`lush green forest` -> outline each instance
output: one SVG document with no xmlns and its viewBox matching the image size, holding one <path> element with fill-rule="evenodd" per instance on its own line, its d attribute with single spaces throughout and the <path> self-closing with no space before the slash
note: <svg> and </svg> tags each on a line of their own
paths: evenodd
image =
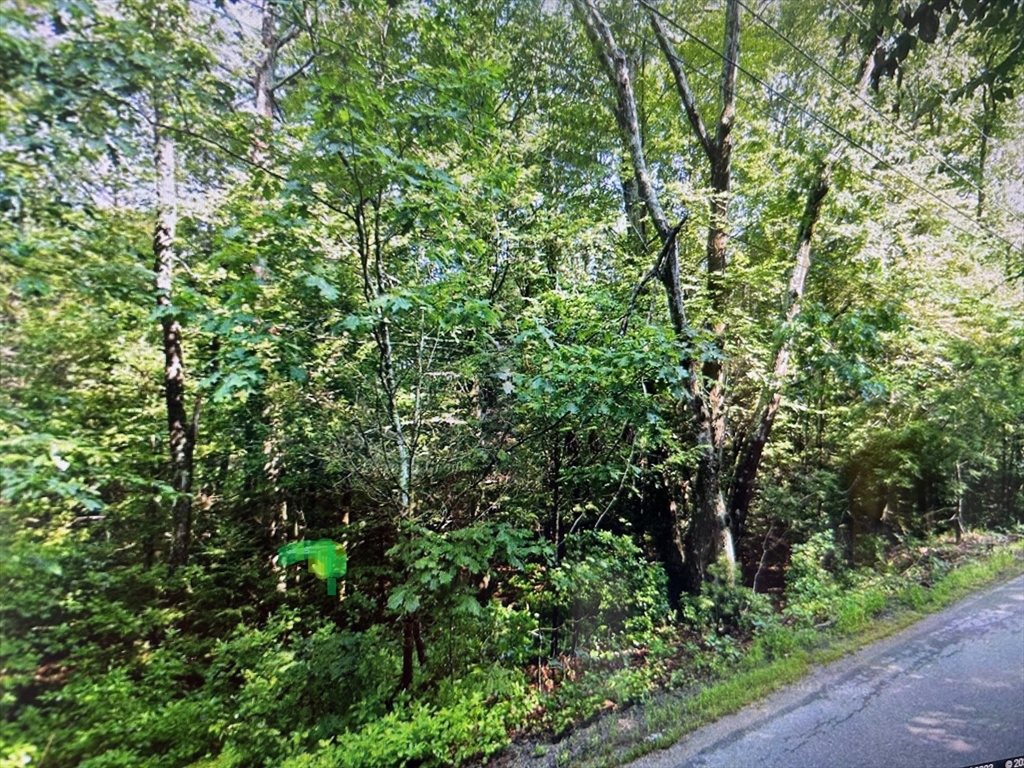
<svg viewBox="0 0 1024 768">
<path fill-rule="evenodd" d="M 0 234 L 2 546 L 1 766 L 450 766 L 495 755 L 519 734 L 555 734 L 662 689 L 695 684 L 741 656 L 778 657 L 794 634 L 852 624 L 886 604 L 894 578 L 920 592 L 950 563 L 929 553 L 939 536 L 947 548 L 978 531 L 1024 534 L 1024 5 L 1009 0 L 0 0 Z M 282 546 L 331 539 L 345 569 L 335 584 L 277 556 Z"/>
</svg>

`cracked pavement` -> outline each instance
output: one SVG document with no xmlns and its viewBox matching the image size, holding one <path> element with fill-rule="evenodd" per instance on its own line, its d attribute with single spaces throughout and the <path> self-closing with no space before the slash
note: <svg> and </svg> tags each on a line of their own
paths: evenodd
<svg viewBox="0 0 1024 768">
<path fill-rule="evenodd" d="M 690 735 L 669 750 L 652 754 L 632 764 L 631 768 L 717 768 L 721 766 L 755 766 L 762 768 L 957 768 L 1024 755 L 1024 575 L 943 610 L 894 635 L 814 672 L 802 681 Z"/>
</svg>

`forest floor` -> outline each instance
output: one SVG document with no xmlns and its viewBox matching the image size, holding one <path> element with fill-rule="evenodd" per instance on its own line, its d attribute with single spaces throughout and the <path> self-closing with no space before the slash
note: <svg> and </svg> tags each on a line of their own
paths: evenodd
<svg viewBox="0 0 1024 768">
<path fill-rule="evenodd" d="M 893 590 L 889 599 L 852 629 L 836 631 L 835 619 L 816 625 L 811 633 L 794 631 L 791 650 L 765 659 L 754 648 L 756 640 L 747 637 L 737 642 L 745 655 L 718 664 L 705 659 L 681 687 L 663 687 L 620 709 L 609 701 L 603 710 L 557 735 L 540 730 L 518 735 L 510 746 L 487 764 L 489 768 L 560 768 L 564 766 L 608 767 L 621 765 L 653 751 L 671 746 L 686 734 L 804 677 L 815 667 L 833 661 L 896 632 L 982 588 L 1024 572 L 1024 536 L 1017 534 L 968 533 L 957 543 L 951 535 L 912 547 L 891 546 L 885 554 Z M 785 617 L 780 625 L 792 626 Z M 680 647 L 680 656 L 690 652 Z"/>
</svg>

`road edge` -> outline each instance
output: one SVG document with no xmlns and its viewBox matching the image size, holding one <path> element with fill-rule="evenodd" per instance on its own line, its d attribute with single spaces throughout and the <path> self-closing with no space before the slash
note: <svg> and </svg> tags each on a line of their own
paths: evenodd
<svg viewBox="0 0 1024 768">
<path fill-rule="evenodd" d="M 930 585 L 912 585 L 893 593 L 882 610 L 865 616 L 857 626 L 841 632 L 834 628 L 801 634 L 791 651 L 771 660 L 741 660 L 732 670 L 699 690 L 661 691 L 624 710 L 607 714 L 591 725 L 571 734 L 555 744 L 537 744 L 532 759 L 504 762 L 499 758 L 496 764 L 529 768 L 576 766 L 583 768 L 618 768 L 652 753 L 668 749 L 691 733 L 764 698 L 861 649 L 915 625 L 930 616 L 981 591 L 1024 574 L 1024 539 L 1016 539 L 996 546 L 980 556 L 949 571 Z"/>
<path fill-rule="evenodd" d="M 836 635 L 823 635 L 820 646 L 796 649 L 787 656 L 729 676 L 700 691 L 696 696 L 682 702 L 679 725 L 647 736 L 644 740 L 616 755 L 603 756 L 586 764 L 595 768 L 617 768 L 653 752 L 667 749 L 694 731 L 761 700 L 782 688 L 800 681 L 818 669 L 904 630 L 976 593 L 1009 581 L 1024 573 L 1024 539 L 994 549 L 985 557 L 950 571 L 929 590 L 928 599 L 917 608 L 900 604 L 902 593 L 895 595 L 891 603 L 881 615 L 869 618 L 864 626 L 853 631 Z"/>
</svg>

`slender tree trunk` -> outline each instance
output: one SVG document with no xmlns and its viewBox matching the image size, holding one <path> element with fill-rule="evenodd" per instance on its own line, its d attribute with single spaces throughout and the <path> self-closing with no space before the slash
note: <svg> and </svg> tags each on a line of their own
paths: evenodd
<svg viewBox="0 0 1024 768">
<path fill-rule="evenodd" d="M 719 318 L 724 308 L 725 299 L 723 281 L 727 265 L 728 223 L 728 207 L 731 185 L 732 128 L 735 120 L 735 88 L 739 53 L 740 9 L 738 0 L 729 0 L 727 4 L 723 67 L 721 78 L 722 109 L 717 124 L 712 150 L 709 154 L 711 190 L 709 228 L 707 242 L 707 260 L 708 290 L 711 301 L 713 318 Z"/>
<path fill-rule="evenodd" d="M 409 533 L 402 524 L 413 519 L 416 503 L 414 482 L 416 451 L 416 434 L 419 424 L 418 393 L 414 407 L 411 431 L 407 432 L 399 401 L 399 383 L 396 371 L 391 323 L 385 309 L 377 309 L 377 318 L 372 332 L 377 350 L 377 379 L 380 386 L 387 425 L 393 432 L 395 463 L 387 468 L 396 470 L 395 516 L 392 520 L 399 542 L 406 542 Z M 356 227 L 364 297 L 369 306 L 387 292 L 386 254 L 381 225 L 382 194 L 379 190 L 371 196 L 363 196 L 351 213 Z M 398 691 L 409 690 L 413 681 L 414 652 L 422 667 L 426 660 L 425 646 L 420 633 L 420 621 L 417 612 L 406 613 L 402 619 L 403 637 L 402 668 Z M 353 174 L 353 181 L 361 188 L 359 178 Z"/>
<path fill-rule="evenodd" d="M 257 64 L 254 82 L 255 88 L 255 109 L 262 123 L 254 134 L 252 149 L 252 161 L 258 165 L 264 165 L 268 159 L 275 103 L 274 96 L 276 60 L 279 46 L 277 15 L 272 0 L 264 0 L 262 4 L 261 35 L 261 49 Z"/>
<path fill-rule="evenodd" d="M 177 196 L 175 172 L 175 147 L 173 141 L 160 126 L 159 114 L 154 136 L 157 179 L 157 219 L 153 239 L 156 303 L 161 317 L 162 343 L 164 354 L 164 386 L 172 475 L 172 484 L 175 494 L 172 510 L 170 564 L 174 567 L 185 565 L 189 560 L 192 532 L 192 507 L 193 453 L 198 412 L 198 399 L 190 423 L 184 403 L 185 376 L 181 336 L 182 330 L 172 303 L 175 229 L 177 221 Z"/>
<path fill-rule="evenodd" d="M 765 404 L 756 420 L 753 434 L 741 451 L 734 478 L 730 505 L 732 526 L 737 537 L 742 536 L 764 450 L 769 438 L 782 398 L 782 385 L 788 376 L 791 353 L 791 339 L 788 335 L 779 342 L 774 355 L 771 378 L 762 399 Z M 784 328 L 788 331 L 800 311 L 807 277 L 811 266 L 811 242 L 823 202 L 829 190 L 831 182 L 831 159 L 823 163 L 809 192 L 799 228 L 795 251 L 794 265 L 787 295 L 787 304 L 784 316 Z"/>
<path fill-rule="evenodd" d="M 414 659 L 419 665 L 422 671 L 427 662 L 426 651 L 421 631 L 421 623 L 418 612 L 413 612 L 403 617 L 403 657 L 402 670 L 398 687 L 399 692 L 411 689 L 414 677 Z"/>
<path fill-rule="evenodd" d="M 989 87 L 985 84 L 982 88 L 982 101 L 983 113 L 979 146 L 978 185 L 976 209 L 976 218 L 980 221 L 984 218 L 986 200 L 984 191 L 985 183 L 985 170 L 989 152 L 989 134 L 995 122 L 996 102 L 991 96 Z"/>
<path fill-rule="evenodd" d="M 966 488 L 963 481 L 962 472 L 962 465 L 960 461 L 956 461 L 957 490 L 957 502 L 956 511 L 951 520 L 953 524 L 956 544 L 960 542 L 966 530 L 963 513 L 964 509 L 964 500 Z"/>
<path fill-rule="evenodd" d="M 276 63 L 280 42 L 278 35 L 278 20 L 273 0 L 263 0 L 261 8 L 261 47 L 256 64 L 255 76 L 253 80 L 254 90 L 254 106 L 259 122 L 253 134 L 250 154 L 253 165 L 264 167 L 270 162 L 270 150 L 273 133 L 273 121 L 275 106 L 274 94 Z M 265 281 L 269 274 L 266 256 L 262 251 L 258 251 L 252 267 L 253 273 L 258 281 Z"/>
<path fill-rule="evenodd" d="M 692 428 L 700 448 L 694 491 L 696 496 L 692 518 L 682 541 L 688 591 L 697 592 L 707 575 L 707 567 L 722 553 L 727 560 L 729 580 L 734 579 L 735 553 L 722 487 L 722 449 L 725 433 L 725 413 L 721 363 L 713 361 L 703 364 L 691 356 L 683 361 L 690 372 Z M 638 124 L 636 103 L 626 56 L 592 0 L 574 0 L 574 4 L 616 93 L 615 117 L 626 149 L 632 162 L 637 194 L 643 202 L 663 245 L 653 272 L 665 286 L 672 326 L 679 337 L 689 341 L 676 238 L 682 223 L 674 228 L 669 224 L 648 171 Z M 727 0 L 725 50 L 722 80 L 722 108 L 713 141 L 706 133 L 674 52 L 653 11 L 651 16 L 659 41 L 670 63 L 689 119 L 711 162 L 714 191 L 711 201 L 712 219 L 708 237 L 708 286 L 713 306 L 712 319 L 719 317 L 725 300 L 722 283 L 726 262 L 728 192 L 731 175 L 731 132 L 735 115 L 735 83 L 739 50 L 740 5 L 737 0 Z M 723 328 L 713 319 L 709 330 L 720 340 Z M 674 530 L 682 529 L 677 517 Z"/>
</svg>

